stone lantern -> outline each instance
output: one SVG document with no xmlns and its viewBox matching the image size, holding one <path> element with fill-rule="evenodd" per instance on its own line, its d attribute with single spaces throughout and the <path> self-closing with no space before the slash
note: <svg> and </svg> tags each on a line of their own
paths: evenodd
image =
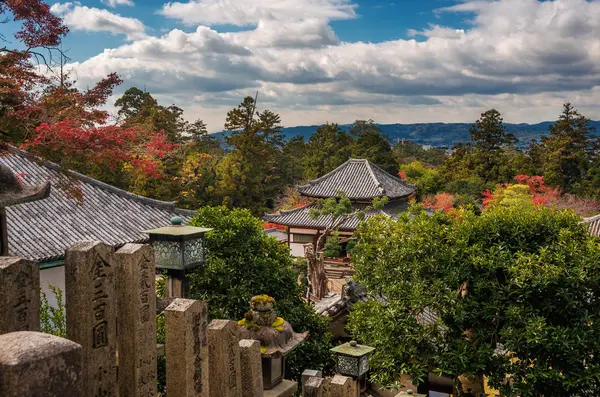
<svg viewBox="0 0 600 397">
<path fill-rule="evenodd" d="M 188 226 L 182 225 L 183 221 L 181 217 L 176 216 L 171 219 L 171 226 L 164 227 L 143 232 L 149 234 L 149 240 L 155 251 L 156 267 L 160 269 L 164 269 L 168 270 L 169 275 L 174 281 L 173 295 L 177 297 L 187 297 L 189 292 L 189 286 L 185 274 L 189 270 L 205 265 L 204 234 L 213 229 Z"/>
<path fill-rule="evenodd" d="M 278 317 L 273 307 L 275 302 L 274 298 L 267 295 L 260 295 L 252 298 L 250 302 L 251 310 L 246 313 L 244 318 L 237 323 L 241 327 L 240 339 L 252 339 L 260 341 L 261 347 L 263 381 L 264 389 L 269 390 L 281 383 L 285 375 L 285 357 L 308 337 L 308 332 L 299 334 L 294 332 L 290 324 L 282 318 Z"/>
<path fill-rule="evenodd" d="M 5 207 L 22 204 L 47 198 L 49 196 L 51 187 L 49 182 L 42 184 L 31 186 L 27 186 L 22 184 L 8 167 L 0 164 L 0 256 L 5 256 L 9 255 L 8 248 L 8 234 Z"/>
<path fill-rule="evenodd" d="M 351 376 L 359 382 L 361 391 L 366 390 L 366 379 L 365 375 L 369 369 L 369 356 L 375 349 L 372 347 L 357 344 L 356 340 L 343 344 L 329 350 L 335 354 L 336 372 L 342 375 Z"/>
</svg>

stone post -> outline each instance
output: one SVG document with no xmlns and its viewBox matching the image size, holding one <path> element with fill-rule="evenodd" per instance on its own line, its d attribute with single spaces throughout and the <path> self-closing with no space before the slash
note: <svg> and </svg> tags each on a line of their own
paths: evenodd
<svg viewBox="0 0 600 397">
<path fill-rule="evenodd" d="M 206 302 L 177 298 L 165 309 L 166 343 L 166 369 L 167 383 L 166 387 L 168 396 L 193 397 L 209 397 L 209 377 L 207 335 L 207 319 L 208 315 Z"/>
<path fill-rule="evenodd" d="M 116 282 L 116 290 L 118 306 L 117 324 L 118 328 L 117 342 L 118 360 L 119 397 L 146 397 L 155 396 L 157 392 L 156 380 L 157 376 L 156 349 L 156 300 L 154 252 L 149 245 L 127 244 L 115 253 L 115 261 L 118 274 Z"/>
<path fill-rule="evenodd" d="M 210 371 L 209 377 L 211 386 L 211 397 L 242 397 L 241 374 L 239 336 L 239 330 L 236 322 L 227 320 L 213 320 L 208 327 L 208 339 L 209 349 Z"/>
<path fill-rule="evenodd" d="M 242 339 L 239 343 L 240 353 L 241 371 L 242 393 L 242 397 L 263 397 L 264 394 L 260 346 L 260 342 L 257 340 Z"/>
<path fill-rule="evenodd" d="M 0 257 L 0 334 L 18 331 L 40 331 L 40 288 L 39 267 L 38 263 L 14 257 Z"/>
<path fill-rule="evenodd" d="M 311 377 L 305 382 L 303 389 L 303 397 L 326 397 L 325 390 L 325 383 L 323 378 Z"/>
<path fill-rule="evenodd" d="M 356 381 L 349 377 L 344 376 L 336 374 L 331 381 L 329 387 L 329 397 L 358 397 L 358 385 Z"/>
<path fill-rule="evenodd" d="M 99 242 L 81 242 L 74 245 L 66 251 L 65 269 L 67 335 L 69 339 L 81 345 L 83 350 L 83 391 L 85 396 L 101 396 L 112 397 L 117 396 L 116 335 L 116 300 L 114 278 L 114 248 Z"/>
<path fill-rule="evenodd" d="M 0 334 L 0 394 L 4 397 L 40 396 L 51 397 L 84 397 L 82 386 L 82 347 L 74 342 L 48 334 L 27 331 Z"/>
<path fill-rule="evenodd" d="M 322 371 L 319 370 L 305 369 L 302 374 L 301 377 L 301 383 L 303 386 L 310 377 L 315 377 L 322 378 L 323 376 Z"/>
</svg>

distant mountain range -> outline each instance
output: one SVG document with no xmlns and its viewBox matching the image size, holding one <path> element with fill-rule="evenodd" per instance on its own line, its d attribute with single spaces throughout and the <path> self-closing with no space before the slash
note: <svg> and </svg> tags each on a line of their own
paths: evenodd
<svg viewBox="0 0 600 397">
<path fill-rule="evenodd" d="M 469 139 L 469 130 L 473 123 L 419 123 L 417 124 L 377 124 L 384 134 L 388 136 L 393 144 L 395 144 L 403 139 L 424 145 L 435 147 L 445 147 L 449 148 L 459 142 L 467 142 Z M 535 124 L 525 124 L 527 123 L 515 124 L 505 123 L 506 131 L 513 134 L 519 139 L 519 147 L 525 147 L 533 139 L 538 139 L 543 135 L 547 135 L 549 126 L 555 122 L 542 122 Z M 307 141 L 319 126 L 306 126 L 286 127 L 281 130 L 286 140 L 296 136 L 303 136 Z M 600 121 L 591 121 L 591 125 L 596 127 L 595 135 L 600 135 Z M 231 133 L 224 131 L 213 134 L 221 140 L 222 140 Z M 348 131 L 351 125 L 348 124 L 339 126 L 344 130 Z"/>
</svg>

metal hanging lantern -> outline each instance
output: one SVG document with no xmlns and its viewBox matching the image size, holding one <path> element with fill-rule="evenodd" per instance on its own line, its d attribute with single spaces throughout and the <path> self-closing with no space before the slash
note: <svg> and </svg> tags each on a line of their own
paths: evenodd
<svg viewBox="0 0 600 397">
<path fill-rule="evenodd" d="M 335 354 L 336 372 L 343 375 L 357 378 L 367 373 L 369 369 L 369 356 L 375 349 L 375 348 L 363 345 L 359 345 L 356 341 L 351 341 L 351 342 L 340 345 L 329 350 Z"/>
<path fill-rule="evenodd" d="M 182 226 L 183 219 L 179 217 L 172 217 L 170 226 L 144 231 L 150 235 L 150 242 L 154 248 L 157 268 L 163 269 L 184 271 L 203 266 L 205 262 L 204 234 L 213 229 L 190 226 Z"/>
</svg>

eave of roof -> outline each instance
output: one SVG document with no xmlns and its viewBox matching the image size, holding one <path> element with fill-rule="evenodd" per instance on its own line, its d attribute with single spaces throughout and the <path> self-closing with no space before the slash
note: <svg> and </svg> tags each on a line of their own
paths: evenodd
<svg viewBox="0 0 600 397">
<path fill-rule="evenodd" d="M 283 211 L 278 214 L 268 214 L 263 217 L 265 221 L 277 224 L 293 227 L 315 229 L 325 229 L 331 224 L 331 215 L 322 215 L 314 219 L 310 216 L 310 210 L 316 208 L 317 204 L 311 203 L 298 208 L 287 211 Z M 338 229 L 341 231 L 355 231 L 361 221 L 366 220 L 377 215 L 382 215 L 393 218 L 395 217 L 406 208 L 407 203 L 403 201 L 396 201 L 388 204 L 383 209 L 377 210 L 372 209 L 365 211 L 363 220 L 356 215 L 354 215 L 340 225 Z M 357 208 L 366 207 L 366 205 L 357 206 Z"/>
<path fill-rule="evenodd" d="M 9 252 L 13 255 L 41 262 L 50 262 L 62 259 L 66 248 L 78 241 L 87 240 L 100 240 L 117 248 L 127 243 L 144 243 L 148 241 L 148 237 L 143 230 L 167 226 L 171 217 L 176 215 L 181 216 L 186 223 L 196 212 L 177 208 L 174 202 L 166 202 L 139 196 L 78 173 L 64 169 L 58 165 L 38 158 L 13 147 L 0 151 L 0 162 L 17 172 L 24 172 L 24 183 L 29 185 L 58 179 L 67 176 L 76 182 L 84 196 L 83 202 L 79 203 L 59 188 L 54 185 L 49 197 L 43 200 L 7 207 L 7 215 L 9 238 Z"/>
</svg>

